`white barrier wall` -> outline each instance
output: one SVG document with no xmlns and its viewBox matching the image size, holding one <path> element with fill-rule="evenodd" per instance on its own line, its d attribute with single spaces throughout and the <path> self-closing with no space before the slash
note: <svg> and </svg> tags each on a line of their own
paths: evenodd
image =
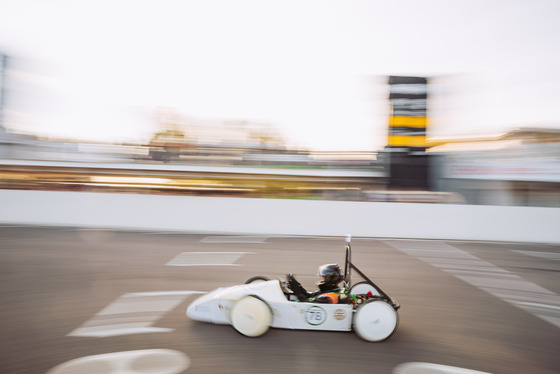
<svg viewBox="0 0 560 374">
<path fill-rule="evenodd" d="M 560 208 L 550 208 L 425 204 L 266 199 L 223 198 L 132 194 L 9 190 L 0 190 L 0 224 L 15 225 L 35 225 L 194 232 L 281 235 L 301 235 L 342 236 L 350 232 L 353 236 L 374 237 L 473 240 L 504 241 L 544 243 L 560 243 Z"/>
</svg>

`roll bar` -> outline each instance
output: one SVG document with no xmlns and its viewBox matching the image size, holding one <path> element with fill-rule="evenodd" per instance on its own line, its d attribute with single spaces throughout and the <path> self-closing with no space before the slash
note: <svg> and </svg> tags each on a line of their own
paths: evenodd
<svg viewBox="0 0 560 374">
<path fill-rule="evenodd" d="M 346 238 L 346 245 L 345 249 L 346 251 L 345 257 L 344 276 L 344 281 L 348 290 L 350 290 L 351 286 L 351 271 L 353 270 L 357 272 L 363 279 L 378 291 L 380 295 L 396 309 L 400 307 L 399 303 L 388 295 L 353 264 L 351 260 L 351 235 L 347 233 Z"/>
<path fill-rule="evenodd" d="M 346 287 L 349 289 L 351 286 L 351 273 L 350 269 L 351 259 L 351 234 L 347 234 L 346 237 L 345 257 L 344 276 L 344 282 L 346 283 Z"/>
</svg>

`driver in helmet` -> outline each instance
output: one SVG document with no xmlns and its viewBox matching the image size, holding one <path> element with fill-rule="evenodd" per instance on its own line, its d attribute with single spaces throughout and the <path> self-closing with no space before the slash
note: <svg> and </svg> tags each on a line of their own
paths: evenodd
<svg viewBox="0 0 560 374">
<path fill-rule="evenodd" d="M 347 302 L 344 289 L 339 287 L 339 285 L 344 279 L 343 271 L 341 269 L 337 264 L 327 264 L 319 267 L 318 274 L 321 280 L 317 283 L 319 290 L 312 293 L 307 292 L 303 286 L 294 278 L 292 274 L 287 275 L 288 284 L 300 301 L 335 304 Z"/>
</svg>

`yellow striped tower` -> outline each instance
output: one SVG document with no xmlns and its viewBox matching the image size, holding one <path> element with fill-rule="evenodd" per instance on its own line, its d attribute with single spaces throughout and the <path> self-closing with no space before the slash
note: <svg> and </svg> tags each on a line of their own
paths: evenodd
<svg viewBox="0 0 560 374">
<path fill-rule="evenodd" d="M 429 160 L 426 151 L 426 140 L 428 121 L 427 113 L 428 93 L 428 79 L 424 77 L 398 76 L 390 76 L 388 81 L 390 90 L 389 97 L 391 108 L 388 126 L 388 137 L 385 151 L 389 156 L 389 187 L 396 189 L 413 189 L 430 190 L 429 169 Z"/>
</svg>

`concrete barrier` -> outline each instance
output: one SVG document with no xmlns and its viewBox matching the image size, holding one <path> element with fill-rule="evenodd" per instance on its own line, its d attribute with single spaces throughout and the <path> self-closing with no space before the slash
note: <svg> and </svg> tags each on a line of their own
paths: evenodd
<svg viewBox="0 0 560 374">
<path fill-rule="evenodd" d="M 348 233 L 363 237 L 501 241 L 543 243 L 560 243 L 560 208 L 548 208 L 405 203 L 326 201 L 203 197 L 106 193 L 0 190 L 0 225 L 33 225 L 144 230 L 241 234 L 342 236 Z"/>
</svg>

